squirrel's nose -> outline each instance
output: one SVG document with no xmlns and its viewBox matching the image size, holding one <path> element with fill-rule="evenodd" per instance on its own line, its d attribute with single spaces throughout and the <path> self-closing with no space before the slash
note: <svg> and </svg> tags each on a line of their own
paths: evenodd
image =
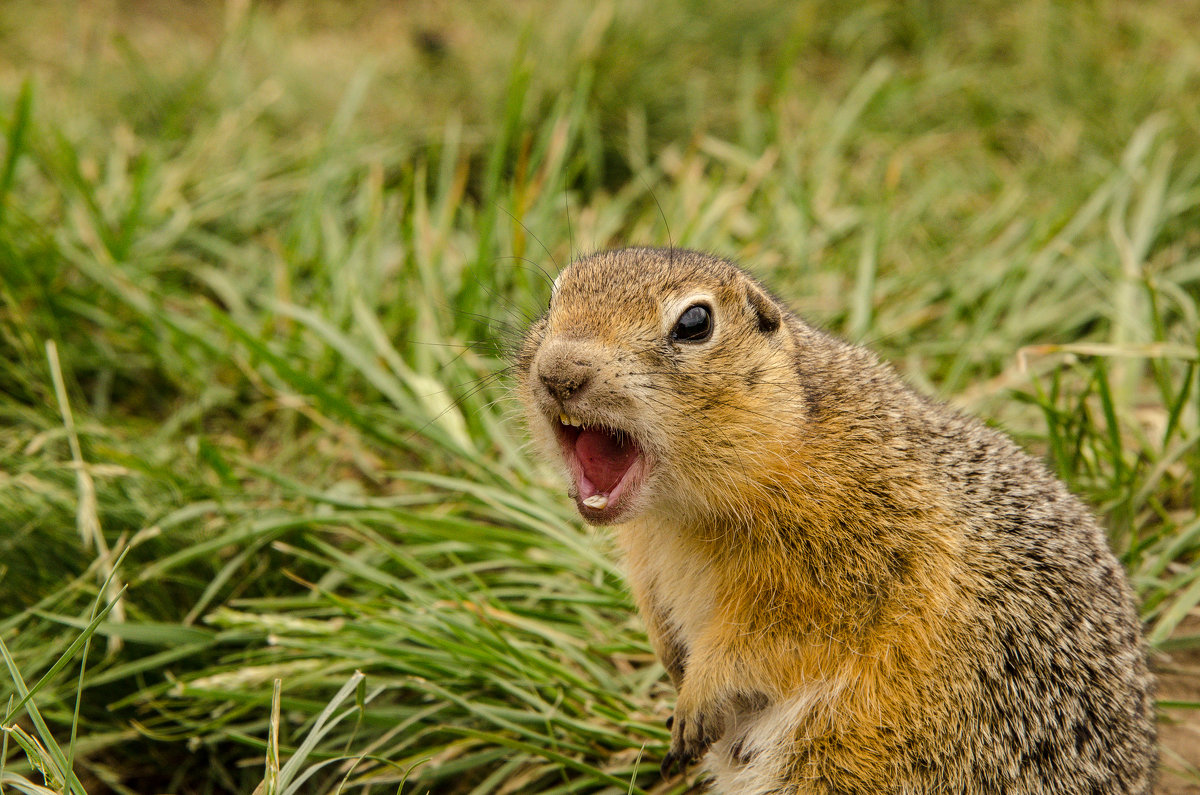
<svg viewBox="0 0 1200 795">
<path fill-rule="evenodd" d="M 543 371 L 539 373 L 539 378 L 550 394 L 561 403 L 566 401 L 574 395 L 584 389 L 590 380 L 591 373 L 583 370 L 565 371 L 559 370 L 554 372 L 547 372 Z"/>
<path fill-rule="evenodd" d="M 562 404 L 585 389 L 591 380 L 593 368 L 581 355 L 579 351 L 571 351 L 568 346 L 560 346 L 544 351 L 539 358 L 538 367 L 538 377 L 551 396 Z"/>
</svg>

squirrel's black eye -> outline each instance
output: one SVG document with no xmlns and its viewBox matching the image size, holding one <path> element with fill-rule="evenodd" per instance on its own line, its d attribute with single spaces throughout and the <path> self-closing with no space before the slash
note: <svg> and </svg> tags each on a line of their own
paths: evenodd
<svg viewBox="0 0 1200 795">
<path fill-rule="evenodd" d="M 712 317 L 709 308 L 702 304 L 696 304 L 685 310 L 678 320 L 671 333 L 671 338 L 676 341 L 695 342 L 701 342 L 706 340 L 711 336 L 712 328 Z"/>
</svg>

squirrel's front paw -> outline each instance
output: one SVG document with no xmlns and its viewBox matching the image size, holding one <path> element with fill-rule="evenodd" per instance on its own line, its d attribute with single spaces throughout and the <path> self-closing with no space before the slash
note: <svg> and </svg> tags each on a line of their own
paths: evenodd
<svg viewBox="0 0 1200 795">
<path fill-rule="evenodd" d="M 724 718 L 722 712 L 713 705 L 709 705 L 707 709 L 691 705 L 689 700 L 681 695 L 674 714 L 668 721 L 668 727 L 672 733 L 672 741 L 670 749 L 664 758 L 660 768 L 662 775 L 669 776 L 677 766 L 684 768 L 701 758 L 708 749 L 721 735 L 724 729 Z"/>
</svg>

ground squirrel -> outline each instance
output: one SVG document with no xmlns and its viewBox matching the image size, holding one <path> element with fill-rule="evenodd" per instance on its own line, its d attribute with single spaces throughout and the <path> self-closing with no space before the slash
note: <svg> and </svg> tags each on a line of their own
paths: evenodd
<svg viewBox="0 0 1200 795">
<path fill-rule="evenodd" d="M 1156 764 L 1152 685 L 1131 592 L 1097 522 L 1061 483 L 1002 434 L 912 390 L 873 354 L 805 324 L 737 266 L 708 255 L 676 249 L 631 248 L 582 257 L 560 273 L 546 313 L 531 326 L 517 355 L 518 387 L 535 441 L 564 466 L 578 510 L 590 524 L 612 524 L 648 634 L 678 693 L 665 769 L 705 758 L 720 793 L 901 793 L 1148 793 Z"/>
</svg>

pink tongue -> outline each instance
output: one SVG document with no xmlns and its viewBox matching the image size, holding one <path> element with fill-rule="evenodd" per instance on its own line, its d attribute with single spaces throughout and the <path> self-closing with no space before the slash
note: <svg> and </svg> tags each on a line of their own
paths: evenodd
<svg viewBox="0 0 1200 795">
<path fill-rule="evenodd" d="M 584 474 L 595 487 L 598 493 L 607 494 L 613 489 L 636 458 L 638 453 L 637 447 L 627 438 L 618 439 L 616 435 L 601 429 L 585 429 L 580 432 L 575 445 L 575 452 L 582 466 Z"/>
</svg>

